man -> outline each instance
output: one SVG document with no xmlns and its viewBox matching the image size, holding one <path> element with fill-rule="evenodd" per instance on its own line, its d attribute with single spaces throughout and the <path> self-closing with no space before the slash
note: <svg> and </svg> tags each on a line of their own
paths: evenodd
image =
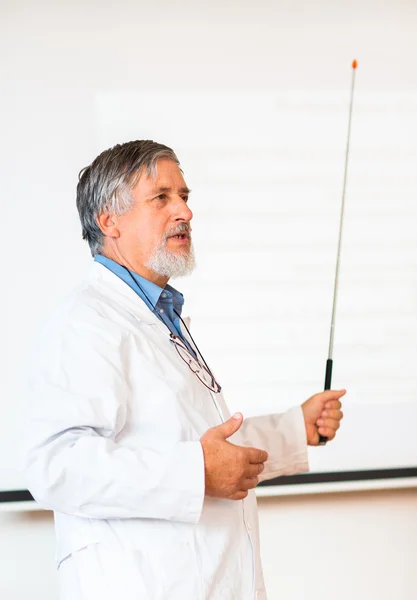
<svg viewBox="0 0 417 600">
<path fill-rule="evenodd" d="M 190 273 L 194 264 L 190 223 L 189 192 L 173 150 L 151 141 L 138 141 L 119 145 L 101 154 L 81 173 L 76 197 L 83 233 L 96 260 L 86 281 L 56 310 L 43 334 L 32 374 L 26 474 L 32 495 L 45 507 L 55 510 L 58 561 L 63 600 L 249 600 L 266 598 L 260 562 L 255 488 L 259 480 L 307 471 L 307 444 L 318 445 L 319 434 L 333 440 L 342 416 L 340 399 L 344 391 L 328 391 L 315 395 L 300 406 L 282 414 L 244 419 L 240 413 L 230 417 L 218 384 L 181 318 L 183 296 L 168 284 L 169 278 Z"/>
</svg>

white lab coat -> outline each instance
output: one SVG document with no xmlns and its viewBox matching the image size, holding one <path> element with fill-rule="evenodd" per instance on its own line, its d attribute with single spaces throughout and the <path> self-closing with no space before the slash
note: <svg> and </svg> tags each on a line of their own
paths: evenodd
<svg viewBox="0 0 417 600">
<path fill-rule="evenodd" d="M 26 445 L 26 471 L 28 488 L 42 506 L 55 511 L 58 565 L 65 576 L 65 600 L 114 598 L 114 584 L 119 591 L 129 580 L 132 599 L 149 600 L 249 600 L 266 598 L 260 562 L 256 497 L 252 490 L 243 502 L 205 497 L 203 452 L 199 439 L 208 428 L 218 425 L 230 416 L 222 395 L 212 393 L 202 385 L 172 347 L 167 328 L 126 284 L 101 264 L 94 263 L 87 279 L 54 313 L 42 335 L 31 372 Z M 301 409 L 297 407 L 283 414 L 245 419 L 241 429 L 231 439 L 234 443 L 262 448 L 270 454 L 261 479 L 308 471 L 305 429 Z M 126 591 L 122 600 L 131 600 Z"/>
</svg>

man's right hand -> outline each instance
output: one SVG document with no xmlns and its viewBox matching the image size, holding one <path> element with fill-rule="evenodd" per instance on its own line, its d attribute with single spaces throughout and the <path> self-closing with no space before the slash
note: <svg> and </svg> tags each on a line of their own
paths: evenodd
<svg viewBox="0 0 417 600">
<path fill-rule="evenodd" d="M 248 490 L 254 488 L 258 483 L 258 476 L 264 469 L 264 463 L 268 458 L 268 454 L 264 450 L 239 446 L 227 441 L 227 438 L 234 434 L 242 425 L 243 417 L 239 412 L 221 425 L 211 428 L 201 437 L 200 441 L 203 449 L 205 466 L 205 493 L 209 496 L 238 500 L 244 499 L 248 494 Z"/>
</svg>

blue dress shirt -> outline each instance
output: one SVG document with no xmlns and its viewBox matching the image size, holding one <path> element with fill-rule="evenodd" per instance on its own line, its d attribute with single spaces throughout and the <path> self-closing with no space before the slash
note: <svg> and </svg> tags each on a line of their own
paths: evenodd
<svg viewBox="0 0 417 600">
<path fill-rule="evenodd" d="M 98 253 L 93 260 L 103 265 L 115 274 L 127 284 L 145 303 L 148 307 L 161 321 L 165 323 L 171 332 L 175 335 L 179 335 L 189 347 L 189 343 L 183 336 L 180 326 L 180 320 L 178 315 L 181 315 L 184 299 L 182 294 L 168 284 L 163 288 L 144 278 L 138 274 L 123 267 L 116 262 Z"/>
</svg>

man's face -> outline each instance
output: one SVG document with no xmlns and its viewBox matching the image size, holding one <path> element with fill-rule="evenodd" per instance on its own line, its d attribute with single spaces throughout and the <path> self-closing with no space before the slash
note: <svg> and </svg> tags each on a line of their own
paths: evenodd
<svg viewBox="0 0 417 600">
<path fill-rule="evenodd" d="M 124 259 L 123 264 L 159 285 L 164 285 L 170 276 L 180 276 L 191 271 L 194 263 L 192 251 L 190 222 L 193 215 L 187 204 L 189 192 L 181 172 L 177 164 L 170 160 L 162 159 L 158 161 L 156 179 L 151 174 L 148 178 L 145 169 L 141 174 L 132 191 L 134 205 L 128 213 L 117 217 L 117 228 L 120 235 L 115 241 L 117 257 Z"/>
</svg>

